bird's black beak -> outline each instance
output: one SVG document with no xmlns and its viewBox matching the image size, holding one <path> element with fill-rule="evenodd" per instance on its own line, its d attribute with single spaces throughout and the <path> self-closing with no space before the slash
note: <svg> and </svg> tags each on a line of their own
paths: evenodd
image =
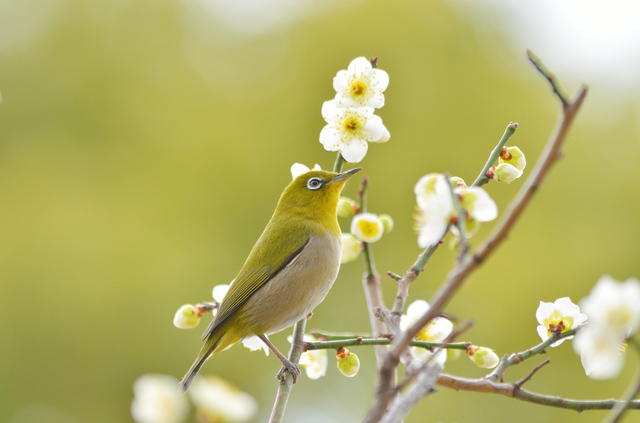
<svg viewBox="0 0 640 423">
<path fill-rule="evenodd" d="M 349 178 L 361 170 L 363 169 L 361 168 L 355 168 L 348 171 L 338 174 L 334 179 L 333 177 L 332 182 L 336 182 L 344 180 Z"/>
</svg>

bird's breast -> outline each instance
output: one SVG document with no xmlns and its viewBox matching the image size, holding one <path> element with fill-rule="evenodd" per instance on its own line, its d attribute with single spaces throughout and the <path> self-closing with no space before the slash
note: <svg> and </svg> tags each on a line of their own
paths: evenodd
<svg viewBox="0 0 640 423">
<path fill-rule="evenodd" d="M 254 294 L 243 306 L 243 323 L 253 332 L 257 334 L 266 333 L 274 333 L 289 327 L 311 312 L 326 296 L 337 276 L 340 267 L 341 245 L 341 239 L 330 234 L 323 236 L 312 235 L 308 243 L 299 255 Z"/>
</svg>

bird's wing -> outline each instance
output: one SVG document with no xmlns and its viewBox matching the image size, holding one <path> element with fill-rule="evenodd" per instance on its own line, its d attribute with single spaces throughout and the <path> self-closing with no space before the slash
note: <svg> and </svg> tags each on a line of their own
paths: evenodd
<svg viewBox="0 0 640 423">
<path fill-rule="evenodd" d="M 203 335 L 202 339 L 206 338 L 213 330 L 242 305 L 260 288 L 274 277 L 300 254 L 309 242 L 310 238 L 309 234 L 299 230 L 285 231 L 279 230 L 277 236 L 279 245 L 284 245 L 289 248 L 278 250 L 265 246 L 263 240 L 276 234 L 270 232 L 274 225 L 268 225 L 263 234 L 253 248 L 243 267 L 224 298 L 216 316 Z"/>
</svg>

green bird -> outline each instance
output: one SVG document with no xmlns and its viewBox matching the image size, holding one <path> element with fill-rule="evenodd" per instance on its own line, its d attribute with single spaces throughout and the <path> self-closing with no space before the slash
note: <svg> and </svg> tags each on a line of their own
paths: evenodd
<svg viewBox="0 0 640 423">
<path fill-rule="evenodd" d="M 218 312 L 203 335 L 204 344 L 195 361 L 181 382 L 182 389 L 186 391 L 202 366 L 209 358 L 230 347 L 244 338 L 256 335 L 270 348 L 284 365 L 276 377 L 281 378 L 288 370 L 296 380 L 300 372 L 299 368 L 282 355 L 266 336 L 281 331 L 307 316 L 326 296 L 338 274 L 341 254 L 341 231 L 337 221 L 337 207 L 340 195 L 348 179 L 362 168 L 356 168 L 340 174 L 326 171 L 310 171 L 296 177 L 285 189 L 280 198 L 274 213 L 262 234 L 254 246 L 219 307 Z"/>
</svg>

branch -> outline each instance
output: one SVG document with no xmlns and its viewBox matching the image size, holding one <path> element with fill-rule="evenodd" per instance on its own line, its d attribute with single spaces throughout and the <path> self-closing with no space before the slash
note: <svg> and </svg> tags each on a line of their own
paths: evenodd
<svg viewBox="0 0 640 423">
<path fill-rule="evenodd" d="M 370 244 L 365 242 L 363 250 L 363 256 L 365 264 L 365 271 L 362 278 L 362 282 L 369 315 L 372 332 L 374 336 L 379 336 L 387 332 L 387 328 L 385 327 L 384 323 L 380 321 L 376 315 L 376 310 L 381 310 L 387 312 L 382 296 L 381 283 L 380 278 L 376 270 L 373 258 L 373 253 Z M 366 198 L 368 186 L 368 178 L 364 178 L 361 183 L 361 187 L 358 196 L 360 203 L 360 209 L 362 213 L 366 212 Z M 378 367 L 380 366 L 387 349 L 383 346 L 374 346 Z"/>
<path fill-rule="evenodd" d="M 551 167 L 561 156 L 560 150 L 568 134 L 570 128 L 588 92 L 587 87 L 582 87 L 574 101 L 565 105 L 562 95 L 557 95 L 563 104 L 561 119 L 556 133 L 549 141 L 535 168 L 510 205 L 502 220 L 484 245 L 480 247 L 479 251 L 458 264 L 448 279 L 430 302 L 431 308 L 408 329 L 386 356 L 380 369 L 380 376 L 372 406 L 363 422 L 377 422 L 384 413 L 394 391 L 392 378 L 388 376 L 398 365 L 402 352 L 407 348 L 414 337 L 427 323 L 440 314 L 453 296 L 460 288 L 468 276 L 482 264 L 505 238 L 524 210 L 546 177 Z M 553 81 L 553 77 L 548 75 L 533 62 L 548 80 Z"/>
<path fill-rule="evenodd" d="M 443 368 L 441 364 L 436 364 L 428 366 L 421 371 L 416 378 L 416 380 L 407 393 L 399 396 L 392 407 L 386 415 L 382 418 L 381 423 L 400 423 L 404 419 L 420 400 L 434 391 L 434 387 Z"/>
<path fill-rule="evenodd" d="M 514 353 L 507 357 L 508 356 L 503 357 L 499 364 L 486 378 L 494 381 L 498 380 L 502 381 L 507 368 L 511 366 L 519 363 L 535 355 L 545 353 L 545 349 L 555 342 L 561 339 L 567 338 L 574 335 L 577 332 L 578 328 L 562 333 L 554 333 L 545 341 L 525 351 L 518 353 Z"/>
<path fill-rule="evenodd" d="M 581 400 L 564 398 L 539 394 L 528 391 L 521 388 L 515 383 L 502 383 L 483 378 L 477 379 L 470 379 L 452 376 L 447 374 L 441 374 L 437 382 L 437 385 L 460 391 L 469 391 L 482 393 L 497 394 L 518 399 L 524 401 L 542 405 L 574 410 L 580 412 L 584 410 L 607 410 L 612 408 L 617 404 L 622 404 L 625 402 L 613 399 L 599 400 Z M 633 400 L 629 402 L 629 409 L 640 409 L 640 400 Z"/>
<path fill-rule="evenodd" d="M 275 401 L 269 421 L 269 423 L 279 423 L 282 421 L 293 383 L 293 375 L 289 372 L 285 372 L 283 380 L 279 384 Z M 295 325 L 291 349 L 290 348 L 289 359 L 292 363 L 297 364 L 303 351 L 303 340 L 307 318 L 306 316 Z"/>
<path fill-rule="evenodd" d="M 515 132 L 518 127 L 518 123 L 510 123 L 507 127 L 501 139 L 494 149 L 491 153 L 485 165 L 480 173 L 472 185 L 473 186 L 481 186 L 489 182 L 490 180 L 486 175 L 489 170 L 493 165 L 500 155 L 504 146 L 510 138 Z"/>
<path fill-rule="evenodd" d="M 391 340 L 383 338 L 368 338 L 356 337 L 358 338 L 344 339 L 339 339 L 328 341 L 306 342 L 303 343 L 303 347 L 304 351 L 323 349 L 338 349 L 342 347 L 365 346 L 385 346 L 391 344 Z M 464 342 L 452 343 L 434 343 L 428 342 L 414 341 L 409 345 L 416 347 L 427 349 L 431 351 L 437 348 L 452 349 L 457 349 L 464 350 L 468 344 Z"/>
</svg>

